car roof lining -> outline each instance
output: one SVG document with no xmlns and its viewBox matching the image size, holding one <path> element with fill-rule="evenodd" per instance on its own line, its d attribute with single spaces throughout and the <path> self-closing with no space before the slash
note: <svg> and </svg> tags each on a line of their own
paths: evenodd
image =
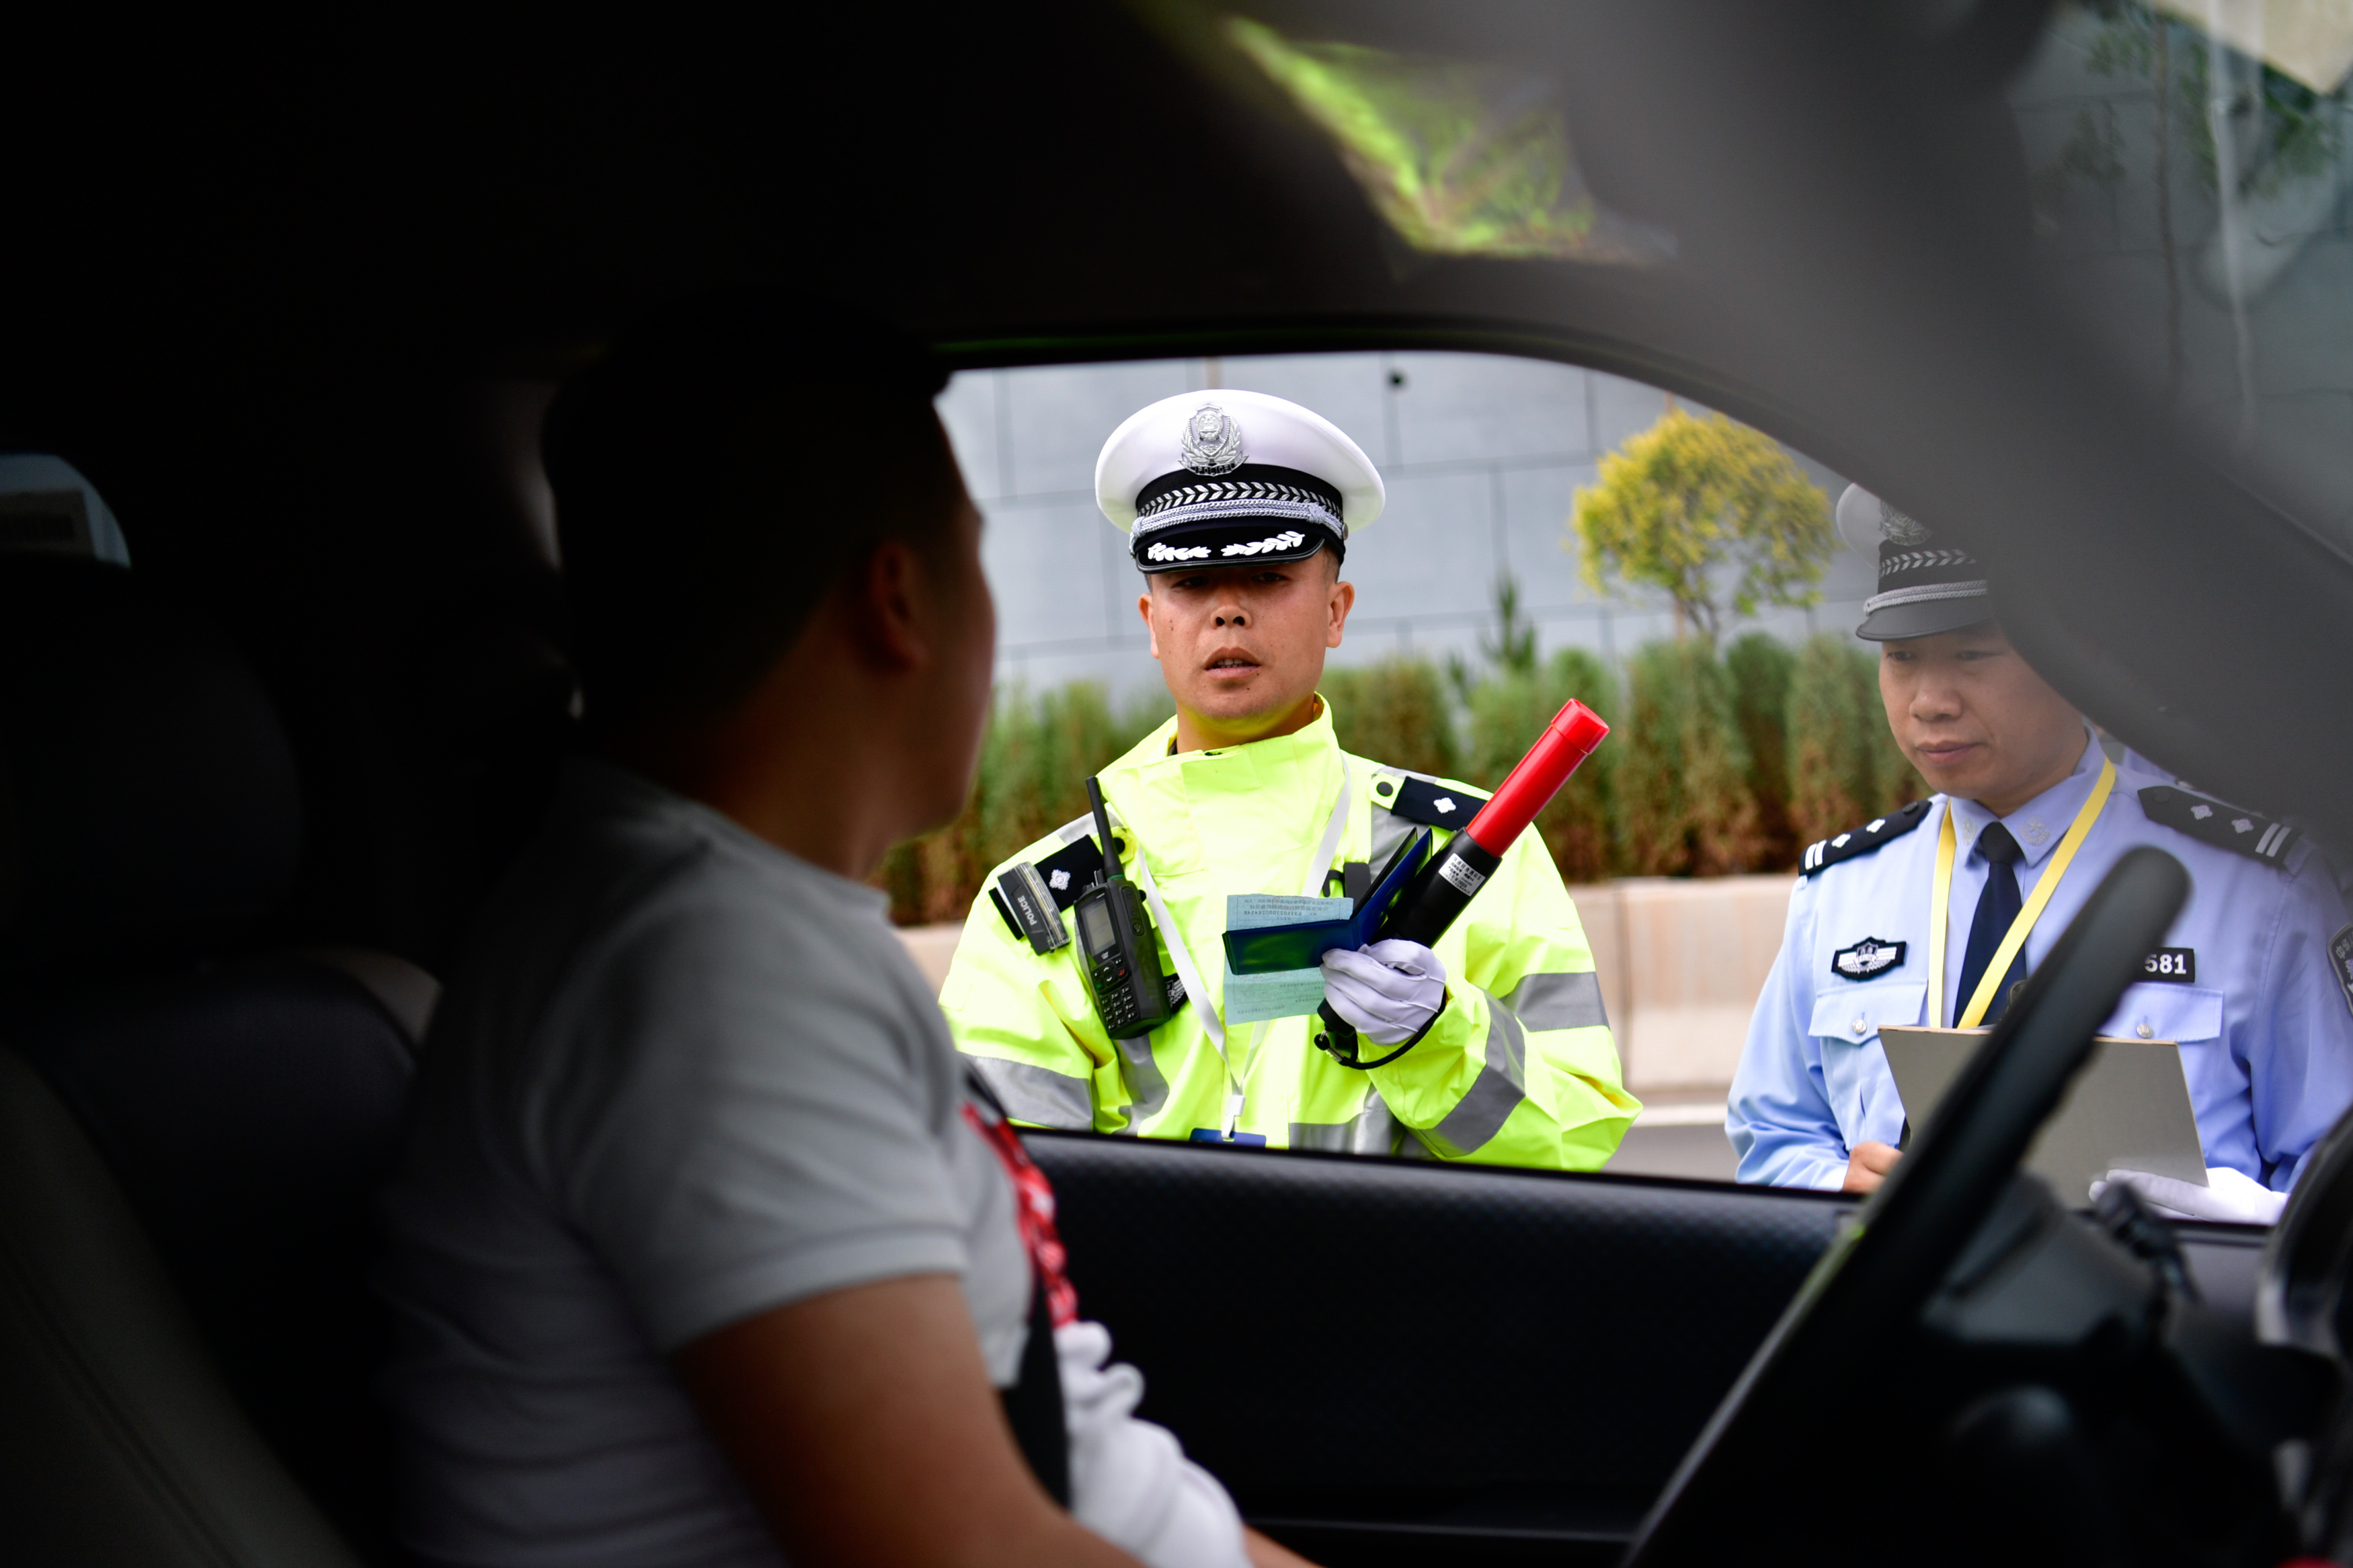
<svg viewBox="0 0 2353 1568">
<path fill-rule="evenodd" d="M 349 489 L 381 469 L 396 442 L 452 442 L 443 414 L 484 377 L 561 374 L 649 307 L 703 286 L 750 283 L 866 310 L 973 365 L 1379 347 L 1531 353 L 1641 379 L 1745 419 L 1968 541 L 2009 583 L 2018 640 L 2056 685 L 2138 749 L 2218 791 L 2304 817 L 2325 837 L 2353 843 L 2353 738 L 2314 716 L 2318 679 L 2353 664 L 2353 566 L 2331 540 L 2278 510 L 2159 417 L 2026 274 L 2025 161 L 1986 76 L 2046 3 L 2010 8 L 1967 70 L 1875 15 L 1820 0 L 1767 7 L 1690 0 L 1643 6 L 1260 5 L 1251 14 L 1290 33 L 1525 60 L 1558 79 L 1575 155 L 1603 202 L 1676 236 L 1674 262 L 1649 268 L 1422 255 L 1381 223 L 1329 142 L 1276 94 L 1168 45 L 1197 9 L 1048 1 L 1018 30 L 984 16 L 742 18 L 719 34 L 486 36 L 461 59 L 425 34 L 371 48 L 329 27 L 309 46 L 337 66 L 312 83 L 214 37 L 164 62 L 61 67 L 6 109 L 26 121 L 24 209 L 58 212 L 54 242 L 5 258 L 19 299 L 41 300 L 0 391 L 0 441 L 67 454 L 115 501 L 144 568 L 225 576 L 259 506 L 277 538 L 299 536 L 301 500 L 248 487 L 235 505 L 203 491 L 216 469 L 180 466 L 193 446 L 243 439 L 316 384 L 351 388 L 347 419 L 405 426 L 395 433 L 304 427 L 312 479 Z M 762 61 L 814 61 L 780 94 Z M 466 571 L 520 582 L 529 564 L 475 560 Z M 451 529 L 416 505 L 383 528 Z M 152 557 L 145 541 L 164 516 L 177 541 Z M 359 543 L 306 542 L 311 565 Z"/>
</svg>

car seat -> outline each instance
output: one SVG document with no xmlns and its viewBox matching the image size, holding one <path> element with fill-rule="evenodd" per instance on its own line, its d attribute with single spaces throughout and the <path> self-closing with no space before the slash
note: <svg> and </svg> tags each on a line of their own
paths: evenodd
<svg viewBox="0 0 2353 1568">
<path fill-rule="evenodd" d="M 397 1561 L 384 1531 L 387 1447 L 369 1388 L 385 1332 L 364 1277 L 374 1252 L 373 1193 L 393 1154 L 431 981 L 389 954 L 342 952 L 226 957 L 290 891 L 301 833 L 295 763 L 269 702 L 243 661 L 127 571 L 83 561 L 0 560 L 0 1533 L 12 1560 L 257 1565 Z"/>
</svg>

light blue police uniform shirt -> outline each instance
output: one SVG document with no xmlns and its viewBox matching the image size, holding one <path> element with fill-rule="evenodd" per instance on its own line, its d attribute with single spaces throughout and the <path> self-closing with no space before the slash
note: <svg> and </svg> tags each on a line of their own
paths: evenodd
<svg viewBox="0 0 2353 1568">
<path fill-rule="evenodd" d="M 2106 872 L 2128 848 L 2150 844 L 2176 857 L 2190 873 L 2191 897 L 2164 942 L 2195 952 L 2195 984 L 2132 984 L 2102 1034 L 2178 1041 L 2208 1165 L 2232 1167 L 2281 1192 L 2289 1189 L 2306 1153 L 2353 1100 L 2353 1010 L 2327 949 L 2348 918 L 2332 867 L 2305 841 L 2278 868 L 2202 842 L 2147 818 L 2137 791 L 2172 779 L 2127 765 L 2025 944 L 2029 970 L 2038 966 Z M 1994 815 L 1975 802 L 1937 795 L 1917 828 L 1799 881 L 1791 899 L 1782 947 L 1758 1001 L 1728 1101 L 1726 1124 L 1741 1182 L 1836 1190 L 1842 1184 L 1852 1147 L 1866 1140 L 1897 1144 L 1906 1118 L 1877 1035 L 1881 1025 L 1952 1024 L 1970 925 L 1989 868 L 1972 849 Z M 2002 820 L 2024 852 L 2016 874 L 2028 898 L 2097 779 L 2102 754 L 2089 741 L 2073 774 Z M 1944 812 L 1953 814 L 1957 840 L 1940 1008 L 1926 1017 L 1928 906 Z M 1833 970 L 1833 954 L 1870 939 L 1905 944 L 1901 961 L 1855 981 Z"/>
</svg>

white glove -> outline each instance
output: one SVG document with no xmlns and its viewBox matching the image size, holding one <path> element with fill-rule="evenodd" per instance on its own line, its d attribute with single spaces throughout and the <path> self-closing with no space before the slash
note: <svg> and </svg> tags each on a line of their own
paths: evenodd
<svg viewBox="0 0 2353 1568">
<path fill-rule="evenodd" d="M 2203 1188 L 2177 1179 L 2136 1171 L 2110 1169 L 2106 1180 L 2091 1183 L 2090 1196 L 2095 1203 L 2111 1181 L 2131 1187 L 2166 1217 L 2269 1226 L 2277 1221 L 2286 1204 L 2287 1194 L 2274 1192 L 2233 1168 L 2211 1167 L 2207 1169 L 2208 1185 Z"/>
<path fill-rule="evenodd" d="M 1420 1033 L 1444 1006 L 1448 976 L 1440 962 L 1428 946 L 1391 938 L 1352 952 L 1334 948 L 1322 960 L 1326 998 L 1336 1013 L 1361 1035 L 1381 1045 L 1398 1045 Z"/>
<path fill-rule="evenodd" d="M 1164 1427 L 1132 1416 L 1144 1390 L 1143 1375 L 1129 1364 L 1108 1363 L 1112 1339 L 1102 1324 L 1082 1321 L 1058 1329 L 1054 1335 L 1065 1409 L 1072 1517 L 1082 1525 L 1155 1568 L 1249 1568 L 1238 1511 L 1219 1482 L 1185 1458 L 1176 1438 Z"/>
</svg>

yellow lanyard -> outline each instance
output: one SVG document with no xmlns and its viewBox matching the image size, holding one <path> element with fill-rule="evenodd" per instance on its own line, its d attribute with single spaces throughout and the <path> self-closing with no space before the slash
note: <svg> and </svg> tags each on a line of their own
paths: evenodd
<svg viewBox="0 0 2353 1568">
<path fill-rule="evenodd" d="M 1955 1026 L 1971 1029 L 1984 1018 L 2004 978 L 2112 791 L 2116 777 L 2115 765 L 2104 756 L 2101 773 L 2029 898 L 2008 931 Z M 1957 846 L 1952 800 L 1947 800 L 1933 883 L 1929 931 L 1928 1016 L 1933 1026 L 1943 1007 L 1943 969 L 1947 948 L 1949 898 Z"/>
</svg>

